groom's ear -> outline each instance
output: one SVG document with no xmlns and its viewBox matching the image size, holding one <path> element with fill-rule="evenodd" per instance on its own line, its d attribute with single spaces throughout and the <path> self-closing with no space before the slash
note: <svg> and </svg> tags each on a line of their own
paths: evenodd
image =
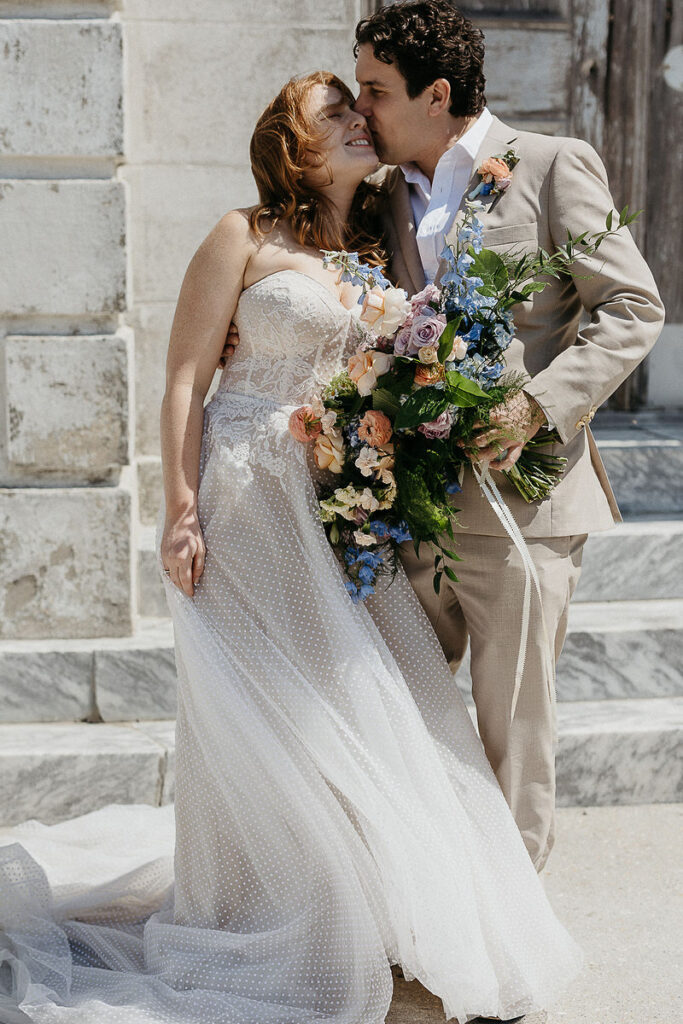
<svg viewBox="0 0 683 1024">
<path fill-rule="evenodd" d="M 428 115 L 434 117 L 439 116 L 450 109 L 451 101 L 451 86 L 447 79 L 443 78 L 438 78 L 432 84 L 426 87 L 425 92 L 428 101 L 427 108 Z"/>
</svg>

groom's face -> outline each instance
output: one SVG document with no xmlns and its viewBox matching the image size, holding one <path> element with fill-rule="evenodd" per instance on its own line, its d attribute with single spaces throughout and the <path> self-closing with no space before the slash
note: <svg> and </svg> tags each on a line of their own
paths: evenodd
<svg viewBox="0 0 683 1024">
<path fill-rule="evenodd" d="M 430 123 L 428 108 L 429 99 L 424 93 L 412 99 L 408 96 L 405 80 L 395 64 L 386 64 L 376 59 L 371 44 L 363 44 L 359 48 L 356 66 L 356 78 L 359 88 L 359 95 L 353 108 L 365 117 L 370 130 L 378 157 L 384 163 L 397 164 L 415 161 L 420 156 L 420 144 Z"/>
</svg>

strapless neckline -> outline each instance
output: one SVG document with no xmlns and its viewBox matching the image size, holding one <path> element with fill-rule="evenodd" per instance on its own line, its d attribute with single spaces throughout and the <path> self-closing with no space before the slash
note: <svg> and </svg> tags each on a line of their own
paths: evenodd
<svg viewBox="0 0 683 1024">
<path fill-rule="evenodd" d="M 271 280 L 276 277 L 285 274 L 293 274 L 312 282 L 325 294 L 332 304 L 342 310 L 350 316 L 353 316 L 353 312 L 342 304 L 321 281 L 304 272 L 291 268 L 284 269 L 275 271 L 265 276 L 242 290 L 240 297 L 260 285 Z"/>
</svg>

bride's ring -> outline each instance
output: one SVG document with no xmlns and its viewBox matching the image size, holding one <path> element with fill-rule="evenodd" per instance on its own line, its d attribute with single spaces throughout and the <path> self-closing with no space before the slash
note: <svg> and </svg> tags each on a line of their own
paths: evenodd
<svg viewBox="0 0 683 1024">
<path fill-rule="evenodd" d="M 170 575 L 171 571 L 170 569 L 165 569 L 163 570 L 165 574 Z"/>
</svg>

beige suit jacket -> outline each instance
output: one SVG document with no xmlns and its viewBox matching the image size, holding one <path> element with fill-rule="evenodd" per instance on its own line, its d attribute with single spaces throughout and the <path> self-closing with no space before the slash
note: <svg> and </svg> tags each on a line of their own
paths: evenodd
<svg viewBox="0 0 683 1024">
<path fill-rule="evenodd" d="M 596 411 L 647 354 L 660 333 L 665 313 L 654 279 L 627 228 L 604 240 L 596 255 L 576 266 L 576 275 L 551 280 L 545 290 L 513 308 L 516 336 L 506 354 L 507 366 L 531 376 L 524 390 L 536 397 L 555 423 L 563 443 L 547 449 L 569 459 L 563 477 L 546 500 L 528 505 L 500 473 L 493 475 L 524 534 L 530 537 L 566 536 L 609 528 L 622 519 L 588 423 Z M 515 130 L 495 118 L 475 158 L 473 176 L 464 196 L 480 181 L 476 169 L 484 159 L 514 147 L 520 162 L 514 169 L 512 184 L 490 210 L 494 196 L 484 198 L 484 246 L 500 250 L 530 251 L 542 247 L 549 252 L 566 241 L 568 228 L 574 235 L 604 229 L 606 215 L 614 207 L 603 164 L 594 149 L 583 141 Z M 391 258 L 389 270 L 393 279 L 411 295 L 423 288 L 424 275 L 418 251 L 408 187 L 400 168 L 391 168 L 385 173 L 385 220 Z M 502 535 L 504 530 L 467 468 L 462 493 L 453 496 L 462 528 L 483 535 Z M 453 242 L 464 213 L 464 199 L 446 238 Z M 586 326 L 579 325 L 584 309 L 591 320 Z"/>
</svg>

